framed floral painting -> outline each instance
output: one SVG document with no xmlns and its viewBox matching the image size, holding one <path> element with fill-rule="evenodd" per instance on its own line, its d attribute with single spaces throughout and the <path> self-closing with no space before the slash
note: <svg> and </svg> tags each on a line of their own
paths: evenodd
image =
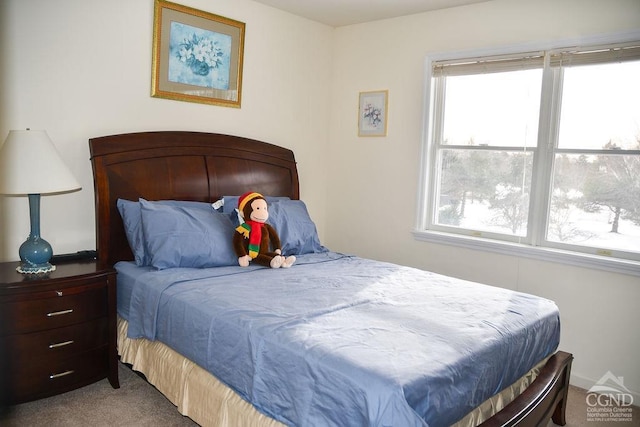
<svg viewBox="0 0 640 427">
<path fill-rule="evenodd" d="M 162 0 L 155 0 L 152 69 L 152 96 L 182 101 L 195 102 L 240 108 L 241 101 L 242 71 L 245 27 L 244 23 L 210 13 Z"/>
<path fill-rule="evenodd" d="M 360 92 L 359 97 L 359 109 L 358 132 L 358 136 L 387 136 L 388 91 L 387 90 L 378 91 Z"/>
</svg>

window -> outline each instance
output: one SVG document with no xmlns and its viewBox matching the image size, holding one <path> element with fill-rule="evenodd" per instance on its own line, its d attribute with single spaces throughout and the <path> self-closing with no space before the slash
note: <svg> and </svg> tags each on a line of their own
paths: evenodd
<svg viewBox="0 0 640 427">
<path fill-rule="evenodd" d="M 423 200 L 416 234 L 420 237 L 432 234 L 498 243 L 545 249 L 549 252 L 597 255 L 623 260 L 640 261 L 640 77 L 640 42 L 600 47 L 556 50 L 449 60 L 432 60 L 428 85 L 429 103 L 426 133 L 427 138 L 423 171 Z"/>
</svg>

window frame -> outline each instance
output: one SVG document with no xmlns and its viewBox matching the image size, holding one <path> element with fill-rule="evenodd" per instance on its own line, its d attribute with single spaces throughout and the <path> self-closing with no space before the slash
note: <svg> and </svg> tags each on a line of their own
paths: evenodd
<svg viewBox="0 0 640 427">
<path fill-rule="evenodd" d="M 418 189 L 416 221 L 413 233 L 416 240 L 537 259 L 640 276 L 640 260 L 619 257 L 620 251 L 604 249 L 588 254 L 581 246 L 550 241 L 546 238 L 547 214 L 550 202 L 550 188 L 555 154 L 572 150 L 558 148 L 556 143 L 559 124 L 559 97 L 555 96 L 561 89 L 563 68 L 549 66 L 550 56 L 545 56 L 542 80 L 542 95 L 538 134 L 538 139 L 553 142 L 525 148 L 534 153 L 534 158 L 528 231 L 526 238 L 475 230 L 456 229 L 451 233 L 451 228 L 436 224 L 430 218 L 434 211 L 435 197 L 431 197 L 432 187 L 437 179 L 438 169 L 437 152 L 439 148 L 434 141 L 434 136 L 443 131 L 434 127 L 443 123 L 442 118 L 434 119 L 433 108 L 434 102 L 442 102 L 443 91 L 433 85 L 433 62 L 454 61 L 461 59 L 503 55 L 508 56 L 542 51 L 553 52 L 577 45 L 583 46 L 614 45 L 640 40 L 640 30 L 627 33 L 584 38 L 579 40 L 562 40 L 541 44 L 523 44 L 491 49 L 435 53 L 427 55 L 425 62 L 423 105 L 424 116 L 420 170 L 420 178 Z M 611 154 L 610 150 L 593 150 L 595 154 Z M 514 147 L 491 147 L 496 150 L 514 149 Z M 634 150 L 626 150 L 625 153 L 640 154 Z M 458 146 L 447 144 L 445 148 L 455 148 Z M 472 149 L 480 150 L 487 149 L 479 146 Z M 523 151 L 523 147 L 515 147 L 519 151 Z M 536 222 L 533 218 L 543 218 Z M 560 75 L 548 75 L 553 72 Z"/>
</svg>

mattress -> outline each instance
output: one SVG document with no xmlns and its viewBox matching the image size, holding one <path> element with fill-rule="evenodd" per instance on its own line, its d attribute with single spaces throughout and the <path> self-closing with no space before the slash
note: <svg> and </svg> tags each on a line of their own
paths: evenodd
<svg viewBox="0 0 640 427">
<path fill-rule="evenodd" d="M 415 269 L 333 253 L 304 255 L 292 269 L 276 271 L 262 268 L 175 269 L 156 271 L 126 263 L 118 263 L 118 314 L 128 321 L 128 337 L 161 341 L 213 375 L 269 417 L 289 425 L 451 425 L 519 379 L 554 351 L 559 341 L 559 316 L 555 303 L 539 297 L 464 281 Z"/>
</svg>

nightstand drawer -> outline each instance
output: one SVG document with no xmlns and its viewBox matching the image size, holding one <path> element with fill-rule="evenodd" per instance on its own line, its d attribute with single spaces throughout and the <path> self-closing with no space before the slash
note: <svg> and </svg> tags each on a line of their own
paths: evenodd
<svg viewBox="0 0 640 427">
<path fill-rule="evenodd" d="M 9 375 L 8 394 L 9 401 L 13 403 L 31 400 L 43 397 L 54 395 L 67 390 L 88 384 L 105 377 L 108 371 L 108 354 L 104 347 L 78 354 L 69 358 L 58 360 L 53 360 L 49 363 L 42 363 L 32 364 L 25 361 L 17 367 L 14 367 Z"/>
<path fill-rule="evenodd" d="M 87 322 L 60 328 L 25 334 L 11 335 L 5 337 L 8 356 L 10 366 L 16 365 L 21 357 L 28 357 L 37 362 L 41 358 L 44 363 L 55 358 L 65 357 L 106 345 L 108 341 L 108 317 L 104 317 Z"/>
<path fill-rule="evenodd" d="M 83 322 L 87 320 L 107 316 L 107 289 L 104 285 L 81 293 L 70 293 L 66 295 L 52 297 L 18 301 L 8 304 L 0 304 L 0 334 L 11 334 L 24 333 L 56 328 Z"/>
</svg>

